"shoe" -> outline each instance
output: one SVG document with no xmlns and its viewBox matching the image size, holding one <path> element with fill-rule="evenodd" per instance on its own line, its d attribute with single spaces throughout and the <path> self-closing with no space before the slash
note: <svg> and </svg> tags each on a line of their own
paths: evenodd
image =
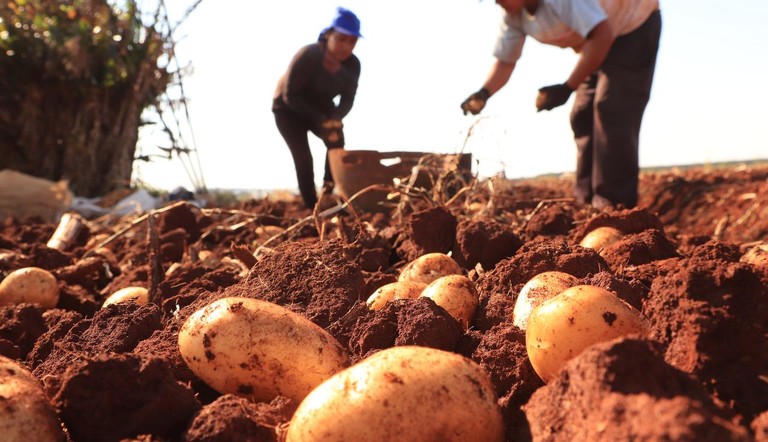
<svg viewBox="0 0 768 442">
<path fill-rule="evenodd" d="M 592 207 L 599 209 L 610 209 L 614 208 L 614 204 L 606 198 L 602 196 L 598 195 L 593 195 L 591 202 Z"/>
</svg>

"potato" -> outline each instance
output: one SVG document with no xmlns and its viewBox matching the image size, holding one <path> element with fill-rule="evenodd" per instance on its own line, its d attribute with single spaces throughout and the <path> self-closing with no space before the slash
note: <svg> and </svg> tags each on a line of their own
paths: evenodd
<svg viewBox="0 0 768 442">
<path fill-rule="evenodd" d="M 420 296 L 432 299 L 435 303 L 443 308 L 454 318 L 461 323 L 464 329 L 468 329 L 473 320 L 476 309 L 479 303 L 479 296 L 473 282 L 468 277 L 461 275 L 448 275 L 435 280 L 424 288 Z"/>
<path fill-rule="evenodd" d="M 32 372 L 15 360 L 2 355 L 0 355 L 0 384 L 14 379 L 34 384 L 38 384 L 38 379 L 34 376 Z"/>
<path fill-rule="evenodd" d="M 269 402 L 280 394 L 299 403 L 315 386 L 349 365 L 349 355 L 334 337 L 308 319 L 281 306 L 256 299 L 237 297 L 228 297 L 216 301 L 192 314 L 184 323 L 179 333 L 179 348 L 183 358 L 191 370 L 211 387 L 223 394 L 229 393 L 243 396 L 257 402 Z"/>
<path fill-rule="evenodd" d="M 274 236 L 284 232 L 286 230 L 282 227 L 271 225 L 263 225 L 265 226 L 260 226 L 256 228 L 254 232 L 257 236 L 257 241 L 264 242 Z"/>
<path fill-rule="evenodd" d="M 534 369 L 541 379 L 548 383 L 557 374 L 567 361 L 576 356 L 589 346 L 625 335 L 647 333 L 647 326 L 640 312 L 635 309 L 610 292 L 597 286 L 585 285 L 578 285 L 567 289 L 538 306 L 531 312 L 526 331 L 526 344 L 528 355 Z"/>
<path fill-rule="evenodd" d="M 522 330 L 526 330 L 528 319 L 533 309 L 542 303 L 570 287 L 578 284 L 579 280 L 574 276 L 564 272 L 556 271 L 548 271 L 536 275 L 525 284 L 520 291 L 516 300 L 513 312 L 513 324 Z"/>
<path fill-rule="evenodd" d="M 66 440 L 55 412 L 43 391 L 42 386 L 32 373 L 15 361 L 0 355 L 0 434 L 3 442 L 52 441 L 62 441 Z"/>
<path fill-rule="evenodd" d="M 367 306 L 372 310 L 379 310 L 388 302 L 397 299 L 413 299 L 418 297 L 427 285 L 423 283 L 414 281 L 397 281 L 385 285 L 377 289 L 366 301 Z"/>
<path fill-rule="evenodd" d="M 383 441 L 502 441 L 504 434 L 502 417 L 496 401 L 495 390 L 487 374 L 478 364 L 458 354 L 430 348 L 414 346 L 400 346 L 382 350 L 328 379 L 311 392 L 299 405 L 287 429 L 286 442 Z"/>
<path fill-rule="evenodd" d="M 52 273 L 44 269 L 36 267 L 26 267 L 14 271 L 7 275 L 0 283 L 0 305 L 14 305 L 24 303 L 35 303 L 40 305 L 45 308 L 53 308 L 58 304 L 59 298 L 59 288 L 56 279 Z"/>
<path fill-rule="evenodd" d="M 448 255 L 441 253 L 428 253 L 417 258 L 410 262 L 402 269 L 398 279 L 400 281 L 414 281 L 428 284 L 441 277 L 453 274 L 464 274 L 459 265 Z"/>
<path fill-rule="evenodd" d="M 623 237 L 624 234 L 617 228 L 607 226 L 603 226 L 594 229 L 587 233 L 584 238 L 580 241 L 579 245 L 582 247 L 598 250 L 598 251 L 607 247 L 616 242 Z"/>
<path fill-rule="evenodd" d="M 762 244 L 751 247 L 746 253 L 741 256 L 740 261 L 749 263 L 755 266 L 768 268 L 768 244 Z"/>
<path fill-rule="evenodd" d="M 165 272 L 165 276 L 168 277 L 178 270 L 182 268 L 181 264 L 177 262 L 173 262 L 168 268 Z"/>
<path fill-rule="evenodd" d="M 109 263 L 116 266 L 119 262 L 116 256 L 112 250 L 108 248 L 104 247 L 99 248 L 94 250 L 92 254 L 103 257 Z"/>
<path fill-rule="evenodd" d="M 202 250 L 198 252 L 198 258 L 204 267 L 209 268 L 214 268 L 218 267 L 221 263 L 220 259 L 213 251 L 207 250 Z"/>
<path fill-rule="evenodd" d="M 102 308 L 103 308 L 109 305 L 132 300 L 140 305 L 146 305 L 149 301 L 148 289 L 143 287 L 129 286 L 116 291 L 109 296 L 103 303 Z"/>
</svg>

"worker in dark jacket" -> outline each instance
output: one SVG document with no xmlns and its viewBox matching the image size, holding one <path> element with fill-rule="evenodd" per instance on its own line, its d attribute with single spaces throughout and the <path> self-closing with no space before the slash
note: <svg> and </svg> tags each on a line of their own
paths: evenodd
<svg viewBox="0 0 768 442">
<path fill-rule="evenodd" d="M 580 54 L 578 61 L 563 83 L 540 88 L 536 101 L 537 110 L 549 110 L 566 103 L 575 90 L 575 102 L 570 117 L 578 152 L 574 193 L 578 200 L 599 207 L 614 206 L 635 207 L 638 201 L 639 162 L 638 157 L 639 132 L 644 111 L 649 98 L 659 43 L 661 24 L 658 0 L 495 0 L 504 10 L 501 28 L 494 53 L 496 60 L 483 87 L 462 103 L 463 113 L 479 114 L 489 98 L 507 83 L 521 54 L 526 36 L 531 36 L 542 43 L 572 48 Z"/>
<path fill-rule="evenodd" d="M 318 200 L 314 179 L 313 159 L 310 150 L 308 135 L 309 131 L 321 138 L 327 149 L 344 148 L 343 118 L 351 111 L 357 90 L 361 66 L 353 51 L 360 35 L 360 21 L 353 12 L 339 7 L 331 25 L 322 31 L 317 42 L 300 49 L 279 81 L 274 97 L 272 108 L 278 130 L 286 142 L 294 160 L 300 194 L 307 208 L 313 208 Z M 333 188 L 333 180 L 326 151 L 323 193 L 330 193 Z M 334 101 L 338 96 L 338 106 Z"/>
</svg>

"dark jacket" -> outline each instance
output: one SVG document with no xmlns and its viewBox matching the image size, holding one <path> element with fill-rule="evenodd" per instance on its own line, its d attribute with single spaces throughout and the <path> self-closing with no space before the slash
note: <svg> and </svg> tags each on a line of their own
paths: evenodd
<svg viewBox="0 0 768 442">
<path fill-rule="evenodd" d="M 331 118 L 340 120 L 348 114 L 352 107 L 356 93 L 360 74 L 360 62 L 354 54 L 342 63 L 338 72 L 332 73 L 323 67 L 323 62 L 325 47 L 323 43 L 318 42 L 306 46 L 300 49 L 294 57 L 287 70 L 278 83 L 275 93 L 272 107 L 272 111 L 291 111 L 308 120 L 310 124 L 318 124 L 327 119 Z M 335 106 L 334 99 L 340 95 L 339 105 Z"/>
</svg>

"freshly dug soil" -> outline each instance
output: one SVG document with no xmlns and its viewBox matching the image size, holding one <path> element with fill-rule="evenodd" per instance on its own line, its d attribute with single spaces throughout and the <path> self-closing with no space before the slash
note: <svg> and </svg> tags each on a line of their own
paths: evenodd
<svg viewBox="0 0 768 442">
<path fill-rule="evenodd" d="M 0 354 L 21 362 L 39 379 L 70 441 L 278 441 L 298 404 L 279 396 L 266 404 L 212 390 L 185 365 L 177 345 L 179 329 L 188 316 L 214 300 L 234 295 L 274 302 L 310 319 L 346 347 L 355 363 L 380 350 L 400 345 L 418 345 L 456 352 L 483 366 L 495 387 L 508 441 L 667 440 L 681 441 L 768 440 L 768 267 L 742 260 L 748 249 L 768 242 L 768 166 L 650 172 L 641 175 L 641 197 L 639 209 L 595 209 L 572 202 L 569 179 L 551 178 L 480 183 L 457 194 L 405 199 L 379 213 L 357 213 L 349 208 L 325 217 L 302 209 L 298 201 L 248 200 L 235 207 L 201 209 L 185 202 L 177 202 L 142 218 L 106 218 L 88 221 L 71 245 L 62 251 L 45 246 L 57 226 L 36 219 L 5 219 L 0 227 L 0 279 L 17 268 L 36 266 L 52 271 L 59 283 L 62 296 L 55 310 L 29 304 L 0 306 Z M 647 336 L 630 336 L 592 346 L 572 360 L 547 385 L 537 376 L 526 355 L 525 332 L 512 325 L 512 312 L 520 289 L 533 275 L 555 269 L 611 291 L 644 314 L 651 330 Z M 376 312 L 368 309 L 364 301 L 380 286 L 395 281 L 403 264 L 430 252 L 450 253 L 476 285 L 480 302 L 468 331 L 432 299 L 395 300 Z M 149 288 L 151 302 L 143 306 L 132 302 L 101 307 L 108 294 L 130 285 Z M 618 228 L 623 237 L 599 251 L 578 246 L 589 231 L 602 225 Z"/>
</svg>

